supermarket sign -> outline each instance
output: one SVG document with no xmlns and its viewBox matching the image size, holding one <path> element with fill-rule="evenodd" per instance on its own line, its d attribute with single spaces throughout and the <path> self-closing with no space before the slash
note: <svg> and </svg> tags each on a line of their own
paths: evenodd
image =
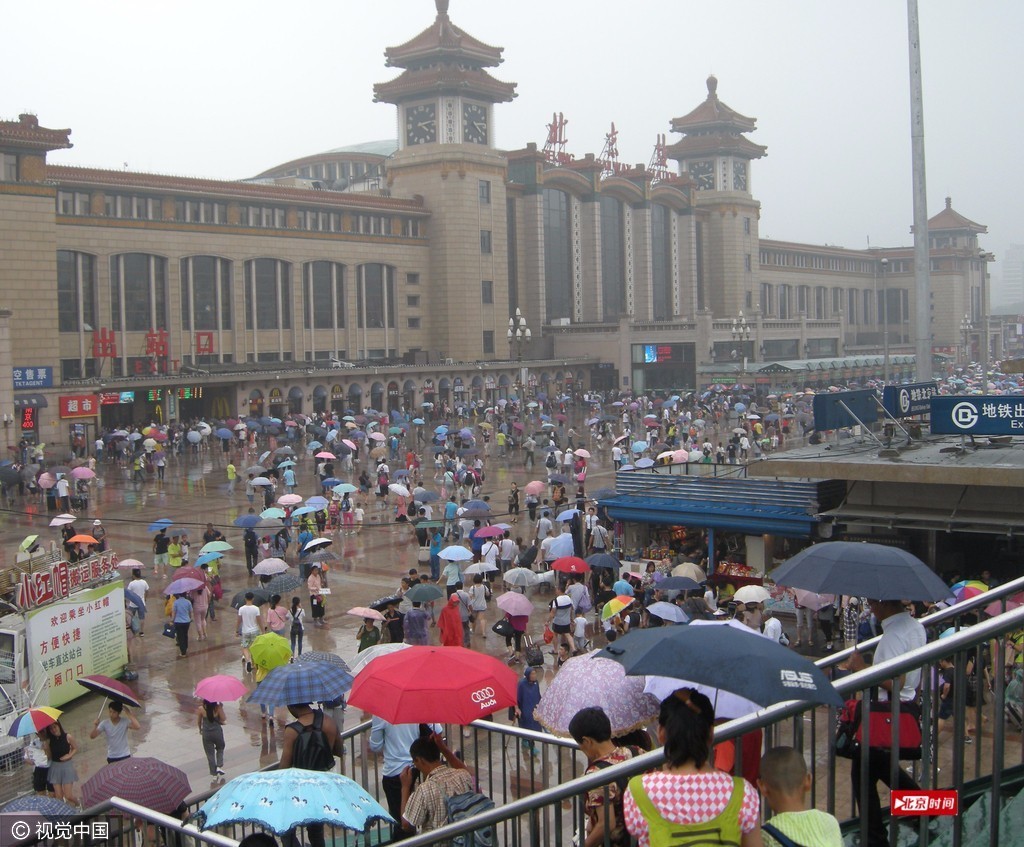
<svg viewBox="0 0 1024 847">
<path fill-rule="evenodd" d="M 89 394 L 85 395 L 65 395 L 59 397 L 59 417 L 63 419 L 72 418 L 95 417 L 99 412 L 99 400 L 96 395 Z"/>
<path fill-rule="evenodd" d="M 1024 400 L 994 395 L 990 396 L 954 396 L 932 397 L 931 402 L 931 431 L 936 434 L 981 435 L 1024 435 Z"/>
</svg>

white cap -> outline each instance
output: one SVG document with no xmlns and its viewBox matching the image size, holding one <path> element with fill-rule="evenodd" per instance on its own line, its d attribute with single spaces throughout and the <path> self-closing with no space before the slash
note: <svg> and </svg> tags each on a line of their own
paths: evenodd
<svg viewBox="0 0 1024 847">
<path fill-rule="evenodd" d="M 93 524 L 94 526 L 101 525 L 101 520 L 99 519 L 97 519 L 93 521 Z"/>
</svg>

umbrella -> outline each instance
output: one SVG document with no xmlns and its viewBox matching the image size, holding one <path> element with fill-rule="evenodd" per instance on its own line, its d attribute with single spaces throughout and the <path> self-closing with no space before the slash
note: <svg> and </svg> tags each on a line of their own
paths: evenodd
<svg viewBox="0 0 1024 847">
<path fill-rule="evenodd" d="M 305 584 L 303 580 L 295 574 L 283 573 L 273 577 L 269 582 L 262 586 L 272 597 L 275 594 L 282 595 L 295 590 Z"/>
<path fill-rule="evenodd" d="M 601 615 L 602 621 L 607 620 L 617 615 L 634 602 L 634 598 L 627 595 L 619 595 L 606 602 L 602 608 Z"/>
<path fill-rule="evenodd" d="M 500 537 L 504 535 L 505 530 L 497 526 L 487 526 L 479 529 L 475 534 L 475 538 L 481 538 Z"/>
<path fill-rule="evenodd" d="M 647 611 L 651 614 L 663 620 L 675 623 L 687 623 L 689 619 L 680 607 L 668 602 L 656 602 L 647 607 Z"/>
<path fill-rule="evenodd" d="M 634 467 L 641 468 L 646 468 L 653 467 L 655 463 L 654 460 L 648 457 L 639 459 L 636 463 Z"/>
<path fill-rule="evenodd" d="M 444 592 L 436 584 L 420 583 L 413 586 L 405 592 L 404 597 L 411 602 L 418 602 L 422 603 L 435 601 L 444 596 Z"/>
<path fill-rule="evenodd" d="M 770 592 L 762 586 L 752 585 L 747 585 L 738 589 L 732 597 L 738 603 L 761 603 L 771 598 Z"/>
<path fill-rule="evenodd" d="M 574 508 L 564 510 L 557 515 L 556 521 L 565 522 L 572 520 L 575 517 L 581 514 L 579 510 Z"/>
<path fill-rule="evenodd" d="M 96 477 L 96 473 L 88 467 L 83 466 L 72 469 L 70 477 L 77 480 L 81 479 L 88 480 Z"/>
<path fill-rule="evenodd" d="M 295 494 L 284 494 L 278 498 L 277 502 L 282 505 L 287 506 L 297 505 L 302 502 L 303 498 L 299 495 Z"/>
<path fill-rule="evenodd" d="M 482 500 L 473 499 L 466 502 L 463 508 L 463 516 L 467 518 L 488 517 L 492 514 L 492 510 L 489 504 Z"/>
<path fill-rule="evenodd" d="M 170 595 L 185 594 L 191 591 L 204 587 L 205 581 L 186 577 L 176 579 L 166 586 L 163 592 L 166 595 Z"/>
<path fill-rule="evenodd" d="M 144 600 L 137 593 L 124 589 L 124 598 L 141 613 L 140 617 L 145 617 L 146 608 Z"/>
<path fill-rule="evenodd" d="M 202 554 L 213 552 L 221 552 L 233 550 L 233 546 L 228 542 L 221 540 L 216 540 L 207 543 L 202 546 L 199 552 Z"/>
<path fill-rule="evenodd" d="M 497 565 L 487 562 L 481 562 L 471 565 L 463 570 L 463 574 L 468 575 L 473 575 L 497 572 L 499 569 Z"/>
<path fill-rule="evenodd" d="M 278 507 L 270 507 L 263 510 L 260 514 L 260 519 L 281 519 L 286 517 L 286 511 Z"/>
<path fill-rule="evenodd" d="M 42 473 L 37 480 L 37 483 L 40 488 L 47 489 L 53 488 L 56 484 L 56 479 L 51 473 Z"/>
<path fill-rule="evenodd" d="M 448 561 L 467 561 L 473 558 L 472 552 L 466 548 L 458 545 L 453 545 L 442 549 L 438 554 L 439 557 Z"/>
<path fill-rule="evenodd" d="M 68 822 L 82 814 L 81 810 L 52 797 L 41 795 L 25 795 L 4 805 L 0 810 L 3 813 L 21 813 L 21 817 L 27 813 L 40 815 L 52 821 Z"/>
<path fill-rule="evenodd" d="M 253 568 L 252 572 L 257 576 L 281 574 L 286 572 L 290 567 L 287 562 L 279 558 L 269 557 L 260 562 Z"/>
<path fill-rule="evenodd" d="M 370 619 L 378 621 L 382 621 L 385 620 L 384 615 L 373 609 L 366 607 L 352 607 L 345 613 L 362 619 Z"/>
<path fill-rule="evenodd" d="M 246 468 L 244 473 L 248 474 L 251 473 L 257 476 L 262 476 L 267 472 L 267 468 L 260 464 L 256 464 Z"/>
<path fill-rule="evenodd" d="M 196 430 L 192 430 L 187 433 L 186 437 L 189 442 L 193 444 L 197 444 L 202 441 L 202 433 Z"/>
<path fill-rule="evenodd" d="M 396 483 L 392 483 L 388 485 L 388 490 L 392 493 L 400 497 L 406 498 L 410 496 L 409 489 L 403 485 Z"/>
<path fill-rule="evenodd" d="M 587 450 L 583 448 L 577 448 L 575 451 L 575 455 L 578 457 L 587 458 L 587 459 L 591 458 L 591 453 Z"/>
<path fill-rule="evenodd" d="M 46 706 L 39 706 L 28 710 L 14 719 L 7 733 L 8 736 L 19 737 L 30 735 L 56 722 L 62 714 L 61 710 Z"/>
<path fill-rule="evenodd" d="M 742 626 L 709 623 L 705 625 L 634 630 L 596 654 L 622 663 L 628 675 L 654 674 L 693 681 L 741 695 L 762 706 L 793 700 L 799 700 L 840 706 L 843 701 L 819 668 L 802 656 L 778 643 Z"/>
<path fill-rule="evenodd" d="M 351 675 L 352 673 L 347 662 L 341 657 L 333 653 L 321 651 L 309 651 L 302 654 L 296 661 L 300 663 L 318 663 L 335 665 Z"/>
<path fill-rule="evenodd" d="M 571 574 L 589 573 L 590 567 L 586 561 L 576 556 L 564 556 L 552 561 L 551 569 L 559 572 Z"/>
<path fill-rule="evenodd" d="M 218 438 L 225 440 L 233 438 L 233 431 L 225 427 L 222 427 L 217 429 L 215 433 Z"/>
<path fill-rule="evenodd" d="M 806 548 L 773 572 L 772 577 L 777 584 L 803 588 L 812 591 L 868 597 L 879 600 L 942 600 L 952 596 L 949 587 L 917 557 L 899 548 L 869 543 L 849 542 L 825 542 Z"/>
<path fill-rule="evenodd" d="M 451 723 L 465 725 L 516 703 L 517 674 L 496 658 L 460 647 L 413 646 L 397 654 L 376 659 L 356 678 L 348 699 L 350 706 L 363 709 L 391 723 Z"/>
<path fill-rule="evenodd" d="M 436 492 L 430 491 L 424 491 L 422 494 L 416 495 L 414 490 L 415 499 L 419 502 L 424 504 L 436 502 L 440 499 L 440 495 Z"/>
<path fill-rule="evenodd" d="M 989 586 L 985 583 L 978 580 L 964 580 L 955 584 L 950 588 L 958 603 L 972 598 L 989 590 Z"/>
<path fill-rule="evenodd" d="M 533 604 L 526 596 L 517 592 L 507 592 L 500 595 L 497 599 L 496 603 L 499 609 L 512 616 L 529 616 L 533 610 Z"/>
<path fill-rule="evenodd" d="M 245 594 L 251 592 L 254 596 L 253 603 L 258 606 L 265 604 L 269 601 L 269 594 L 262 588 L 255 588 L 253 589 L 245 589 L 237 593 L 232 599 L 230 604 L 232 608 L 238 609 L 245 604 Z"/>
<path fill-rule="evenodd" d="M 547 481 L 551 484 L 566 484 L 570 482 L 569 478 L 567 476 L 560 474 L 556 473 L 554 474 L 550 474 Z"/>
<path fill-rule="evenodd" d="M 349 671 L 337 664 L 326 662 L 311 662 L 289 663 L 287 659 L 272 668 L 265 678 L 249 696 L 246 701 L 271 706 L 331 702 L 339 699 L 352 687 L 353 677 Z"/>
<path fill-rule="evenodd" d="M 256 637 L 252 642 L 249 649 L 253 664 L 268 671 L 272 670 L 280 666 L 288 664 L 292 656 L 291 647 L 288 639 L 271 632 L 267 632 Z M 267 705 L 289 705 L 293 703 L 308 702 L 314 701 L 279 701 Z M 261 685 L 269 679 L 269 674 Z"/>
<path fill-rule="evenodd" d="M 105 766 L 82 785 L 83 804 L 87 806 L 97 805 L 116 796 L 145 807 L 166 814 L 178 807 L 191 790 L 187 775 L 182 771 L 156 758 L 132 757 Z"/>
<path fill-rule="evenodd" d="M 86 534 L 80 534 L 75 535 L 68 539 L 68 543 L 98 544 L 98 541 L 93 536 Z"/>
<path fill-rule="evenodd" d="M 80 677 L 76 680 L 79 684 L 88 689 L 104 695 L 106 697 L 134 707 L 141 708 L 141 704 L 132 690 L 124 683 L 103 675 L 96 674 Z"/>
<path fill-rule="evenodd" d="M 321 549 L 306 556 L 305 561 L 310 563 L 319 562 L 329 562 L 340 561 L 340 557 L 331 551 L 326 549 Z"/>
<path fill-rule="evenodd" d="M 335 454 L 325 450 L 324 450 L 314 454 L 315 458 L 321 458 L 330 460 L 334 460 L 336 458 Z"/>
<path fill-rule="evenodd" d="M 247 686 L 235 677 L 222 674 L 205 677 L 197 683 L 194 690 L 194 696 L 210 702 L 228 702 L 238 700 L 248 692 Z"/>
<path fill-rule="evenodd" d="M 38 534 L 30 534 L 23 539 L 19 546 L 19 551 L 26 552 L 35 545 L 39 538 Z"/>
<path fill-rule="evenodd" d="M 687 577 L 697 582 L 702 582 L 706 581 L 707 577 L 704 571 L 699 566 L 694 563 L 688 562 L 683 562 L 673 568 L 671 572 L 671 576 L 683 577 Z"/>
<path fill-rule="evenodd" d="M 120 569 L 132 569 L 137 568 L 141 569 L 147 567 L 140 561 L 135 559 L 127 558 L 119 561 L 117 567 Z"/>
<path fill-rule="evenodd" d="M 351 673 L 356 676 L 372 661 L 377 658 L 407 649 L 413 646 L 403 643 L 387 643 L 376 645 L 360 652 L 350 666 Z"/>
<path fill-rule="evenodd" d="M 664 579 L 657 583 L 655 587 L 659 590 L 666 591 L 693 591 L 701 589 L 699 583 L 688 577 L 673 576 Z"/>
<path fill-rule="evenodd" d="M 513 586 L 528 587 L 536 584 L 539 578 L 538 574 L 529 569 L 521 567 L 508 569 L 503 576 L 503 580 L 508 584 Z"/>
<path fill-rule="evenodd" d="M 794 589 L 794 593 L 798 605 L 812 610 L 817 611 L 826 606 L 833 604 L 835 600 L 835 595 L 831 594 L 819 594 L 801 589 Z M 743 603 L 745 601 L 739 596 L 740 592 L 746 590 L 742 587 L 733 598 Z"/>
<path fill-rule="evenodd" d="M 272 484 L 270 479 L 264 476 L 258 476 L 250 481 L 253 486 L 271 486 Z"/>
<path fill-rule="evenodd" d="M 644 726 L 657 717 L 660 710 L 660 700 L 644 692 L 644 679 L 626 676 L 621 664 L 590 653 L 567 660 L 542 695 L 535 712 L 536 719 L 553 734 L 564 737 L 569 736 L 569 723 L 578 711 L 587 707 L 600 707 L 610 719 L 613 738 L 622 735 Z"/>
<path fill-rule="evenodd" d="M 537 479 L 526 484 L 523 489 L 526 494 L 534 495 L 539 494 L 545 490 L 548 485 L 544 482 Z"/>
<path fill-rule="evenodd" d="M 52 519 L 49 524 L 50 527 L 57 527 L 73 523 L 78 518 L 74 515 L 65 513 L 66 514 L 61 514 Z"/>
<path fill-rule="evenodd" d="M 328 501 L 325 497 L 317 495 L 318 496 L 309 497 L 306 502 L 306 507 L 308 507 L 315 511 L 327 508 L 329 504 Z"/>
<path fill-rule="evenodd" d="M 303 551 L 307 551 L 314 550 L 320 547 L 329 545 L 333 543 L 332 539 L 323 537 L 319 537 L 311 540 L 304 545 Z"/>
<path fill-rule="evenodd" d="M 312 514 L 321 510 L 318 507 L 307 504 L 293 510 L 292 515 L 294 517 L 300 517 L 307 514 Z"/>
<path fill-rule="evenodd" d="M 342 483 L 333 487 L 332 491 L 337 494 L 342 495 L 346 493 L 354 493 L 358 491 L 358 487 L 349 483 Z"/>
<path fill-rule="evenodd" d="M 173 521 L 169 519 L 159 519 L 151 523 L 147 528 L 147 532 L 158 532 L 162 529 L 166 529 L 173 525 Z"/>
<path fill-rule="evenodd" d="M 244 528 L 251 528 L 256 526 L 261 520 L 260 516 L 255 514 L 247 514 L 239 517 L 233 522 L 235 527 Z"/>
<path fill-rule="evenodd" d="M 585 561 L 593 569 L 607 569 L 618 573 L 621 566 L 619 560 L 612 555 L 607 553 L 596 553 L 587 557 Z"/>
<path fill-rule="evenodd" d="M 323 824 L 363 832 L 378 820 L 393 822 L 393 818 L 356 782 L 338 773 L 312 771 L 300 768 L 289 768 L 280 770 L 252 772 L 235 778 L 227 783 L 193 815 L 201 829 L 237 824 L 256 824 L 280 835 L 300 826 Z"/>
<path fill-rule="evenodd" d="M 223 553 L 219 552 L 212 552 L 208 553 L 205 553 L 199 556 L 196 561 L 196 567 L 215 561 L 218 559 L 223 558 Z"/>
</svg>

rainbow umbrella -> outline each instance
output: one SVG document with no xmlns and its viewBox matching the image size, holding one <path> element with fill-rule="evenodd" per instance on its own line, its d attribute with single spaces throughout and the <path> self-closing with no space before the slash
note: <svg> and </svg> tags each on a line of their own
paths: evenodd
<svg viewBox="0 0 1024 847">
<path fill-rule="evenodd" d="M 62 714 L 61 710 L 46 706 L 42 706 L 29 709 L 14 720 L 7 734 L 14 737 L 23 737 L 37 732 L 56 722 Z"/>
<path fill-rule="evenodd" d="M 978 580 L 965 580 L 952 585 L 951 590 L 956 598 L 957 602 L 961 602 L 970 599 L 988 591 L 990 586 Z"/>
<path fill-rule="evenodd" d="M 634 602 L 634 598 L 627 595 L 618 595 L 611 600 L 605 603 L 602 609 L 601 615 L 602 621 L 607 620 L 621 612 Z"/>
</svg>

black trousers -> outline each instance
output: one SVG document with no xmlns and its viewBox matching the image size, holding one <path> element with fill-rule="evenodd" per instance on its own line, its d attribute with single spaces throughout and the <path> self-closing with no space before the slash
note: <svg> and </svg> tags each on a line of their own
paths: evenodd
<svg viewBox="0 0 1024 847">
<path fill-rule="evenodd" d="M 382 789 L 386 799 L 386 804 L 389 812 L 396 822 L 392 827 L 392 842 L 400 841 L 411 836 L 413 833 L 404 829 L 401 823 L 401 783 L 400 776 L 382 776 Z"/>
<path fill-rule="evenodd" d="M 176 643 L 182 656 L 187 655 L 189 644 L 189 636 L 190 622 L 184 623 L 174 623 Z"/>
<path fill-rule="evenodd" d="M 891 751 L 879 748 L 871 748 L 868 752 L 868 783 L 867 794 L 864 798 L 860 798 L 860 783 L 861 753 L 855 754 L 851 761 L 851 775 L 853 794 L 860 810 L 862 802 L 866 804 L 868 816 L 868 831 L 865 839 L 862 834 L 861 844 L 867 847 L 890 847 L 887 830 L 883 823 L 881 806 L 876 783 L 880 781 L 892 788 L 903 790 L 916 790 L 921 787 L 897 764 L 896 785 L 890 785 L 891 759 Z"/>
</svg>

